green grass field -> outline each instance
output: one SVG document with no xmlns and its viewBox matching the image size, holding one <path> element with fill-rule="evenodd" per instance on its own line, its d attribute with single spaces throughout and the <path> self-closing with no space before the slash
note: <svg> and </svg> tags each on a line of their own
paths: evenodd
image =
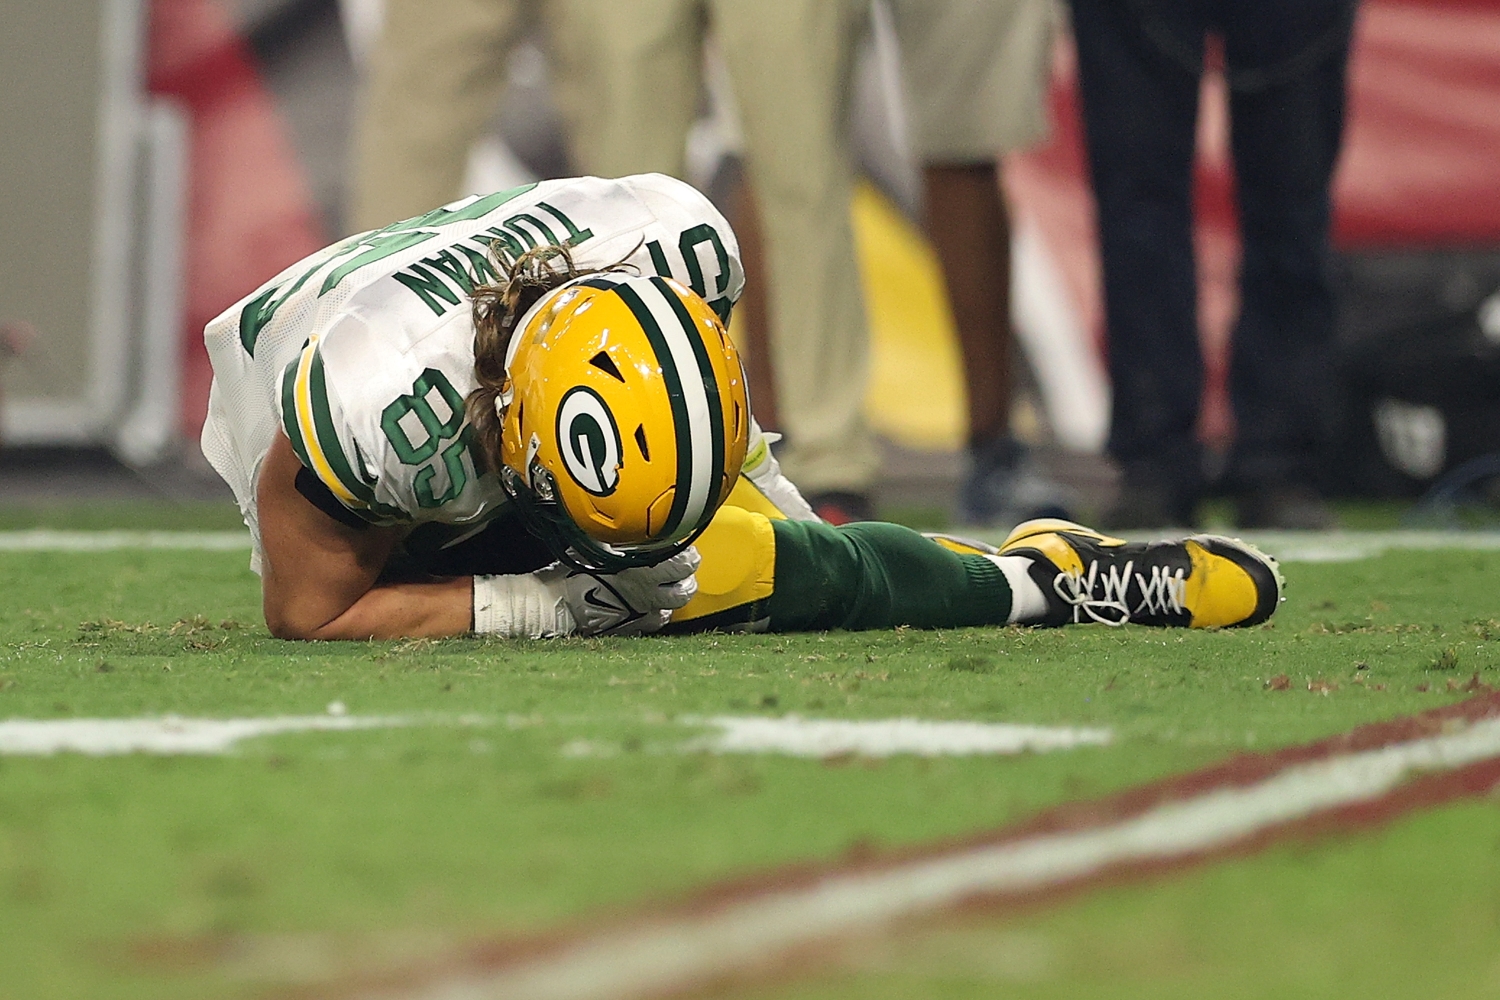
<svg viewBox="0 0 1500 1000">
<path fill-rule="evenodd" d="M 1164 632 L 1131 627 L 515 642 L 468 640 L 295 645 L 268 638 L 244 552 L 105 551 L 100 553 L 0 552 L 0 719 L 321 715 L 337 702 L 353 716 L 403 716 L 404 727 L 259 737 L 226 756 L 0 756 L 0 998 L 257 997 L 434 956 L 471 940 L 546 931 L 771 867 L 989 830 L 1051 806 L 1202 766 L 1244 749 L 1270 749 L 1458 700 L 1471 677 L 1500 686 L 1500 552 L 1402 552 L 1354 562 L 1288 564 L 1288 600 L 1270 625 L 1242 632 Z M 852 942 L 798 977 L 745 989 L 745 998 L 1303 996 L 1492 996 L 1500 992 L 1500 808 L 1483 799 L 1438 810 L 1356 837 L 1282 846 L 1256 856 L 1076 897 L 1010 917 L 971 914 L 921 925 L 888 942 Z M 682 752 L 705 715 L 788 715 L 835 718 L 914 718 L 1109 726 L 1113 745 L 1022 756 L 827 760 Z M 123 511 L 0 512 L 0 526 L 233 528 L 232 511 L 137 506 Z"/>
</svg>

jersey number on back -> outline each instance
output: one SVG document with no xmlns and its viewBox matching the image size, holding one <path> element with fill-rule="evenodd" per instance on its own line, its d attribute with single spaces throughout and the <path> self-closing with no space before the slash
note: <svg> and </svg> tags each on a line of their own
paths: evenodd
<svg viewBox="0 0 1500 1000">
<path fill-rule="evenodd" d="M 382 411 L 381 427 L 400 461 L 407 466 L 423 466 L 416 474 L 413 487 L 417 502 L 421 508 L 436 508 L 455 500 L 467 485 L 470 473 L 463 460 L 465 451 L 470 452 L 470 462 L 476 475 L 486 467 L 473 439 L 472 426 L 466 425 L 463 398 L 439 369 L 427 368 L 414 382 L 410 393 L 401 395 Z M 433 490 L 439 464 L 446 471 L 447 487 L 440 495 Z M 445 418 L 440 416 L 431 399 L 435 394 L 449 414 Z"/>
<path fill-rule="evenodd" d="M 728 323 L 733 303 L 725 294 L 730 278 L 730 269 L 728 252 L 719 235 L 712 225 L 703 223 L 683 231 L 679 237 L 678 249 L 686 265 L 691 289 L 705 300 L 723 322 Z M 674 277 L 661 243 L 653 240 L 646 245 L 656 273 L 663 277 Z M 717 266 L 714 292 L 711 299 L 698 247 L 708 245 Z"/>
</svg>

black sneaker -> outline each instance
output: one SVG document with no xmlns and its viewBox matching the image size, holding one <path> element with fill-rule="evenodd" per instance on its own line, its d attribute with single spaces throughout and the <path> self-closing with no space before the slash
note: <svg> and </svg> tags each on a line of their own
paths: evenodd
<svg viewBox="0 0 1500 1000">
<path fill-rule="evenodd" d="M 1049 613 L 1039 624 L 1054 625 L 1095 622 L 1113 626 L 1129 624 L 1204 628 L 1246 626 L 1262 623 L 1275 612 L 1285 584 L 1276 561 L 1241 540 L 1209 535 L 1194 535 L 1177 542 L 1127 542 L 1068 521 L 1040 519 L 1017 526 L 999 549 L 1000 556 L 1022 555 L 1032 559 L 1031 575 L 1048 599 Z"/>
</svg>

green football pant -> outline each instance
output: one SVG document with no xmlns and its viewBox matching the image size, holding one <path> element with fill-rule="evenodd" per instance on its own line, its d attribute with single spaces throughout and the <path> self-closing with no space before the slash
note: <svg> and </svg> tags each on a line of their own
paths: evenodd
<svg viewBox="0 0 1500 1000">
<path fill-rule="evenodd" d="M 998 566 L 983 556 L 956 553 L 907 528 L 883 522 L 865 522 L 839 527 L 820 522 L 777 520 L 735 506 L 724 506 L 697 544 L 704 561 L 698 572 L 699 594 L 673 617 L 672 631 L 697 631 L 714 628 L 795 631 L 886 629 L 904 625 L 919 628 L 956 627 L 1007 623 L 1011 605 L 1010 587 Z"/>
</svg>

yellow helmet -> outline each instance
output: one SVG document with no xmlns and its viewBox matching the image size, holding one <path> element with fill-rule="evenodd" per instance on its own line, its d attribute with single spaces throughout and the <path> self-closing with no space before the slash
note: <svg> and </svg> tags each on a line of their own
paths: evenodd
<svg viewBox="0 0 1500 1000">
<path fill-rule="evenodd" d="M 743 368 L 721 320 L 700 297 L 670 278 L 595 274 L 569 282 L 544 296 L 519 323 L 507 353 L 508 388 L 501 428 L 501 482 L 533 528 L 562 560 L 611 573 L 630 566 L 654 564 L 688 547 L 706 527 L 732 489 L 745 457 L 750 416 Z"/>
</svg>

